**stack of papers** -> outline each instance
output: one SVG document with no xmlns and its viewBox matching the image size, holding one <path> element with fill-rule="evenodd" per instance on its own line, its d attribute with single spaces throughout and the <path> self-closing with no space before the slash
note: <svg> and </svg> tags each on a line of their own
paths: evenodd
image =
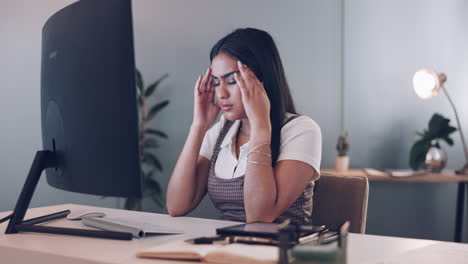
<svg viewBox="0 0 468 264">
<path fill-rule="evenodd" d="M 428 174 L 428 172 L 420 170 L 416 171 L 410 170 L 378 170 L 370 168 L 364 168 L 363 171 L 367 174 L 365 175 L 374 176 L 383 176 L 402 177 L 417 176 L 424 175 Z"/>
</svg>

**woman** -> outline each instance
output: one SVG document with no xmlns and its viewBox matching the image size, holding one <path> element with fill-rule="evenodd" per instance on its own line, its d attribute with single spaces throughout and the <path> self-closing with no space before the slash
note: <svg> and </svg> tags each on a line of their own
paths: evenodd
<svg viewBox="0 0 468 264">
<path fill-rule="evenodd" d="M 321 134 L 319 126 L 309 117 L 297 115 L 295 109 L 277 48 L 271 36 L 266 32 L 251 28 L 235 30 L 217 42 L 212 49 L 210 55 L 211 65 L 203 76 L 199 77 L 195 85 L 195 98 L 193 122 L 187 139 L 169 182 L 167 196 L 167 206 L 169 214 L 173 216 L 185 215 L 195 208 L 207 193 L 225 220 L 248 222 L 281 222 L 289 218 L 293 223 L 302 224 L 311 223 L 313 181 L 318 180 L 321 157 Z M 213 127 L 208 129 L 216 119 L 221 108 L 223 115 Z"/>
</svg>

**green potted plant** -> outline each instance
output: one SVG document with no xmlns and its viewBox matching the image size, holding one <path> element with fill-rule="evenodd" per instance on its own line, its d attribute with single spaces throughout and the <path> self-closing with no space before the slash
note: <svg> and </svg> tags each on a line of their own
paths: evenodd
<svg viewBox="0 0 468 264">
<path fill-rule="evenodd" d="M 338 152 L 338 156 L 336 158 L 335 163 L 335 167 L 337 171 L 345 171 L 349 169 L 349 161 L 350 159 L 348 155 L 349 149 L 348 136 L 348 132 L 346 131 L 339 136 L 336 148 Z"/>
<path fill-rule="evenodd" d="M 154 177 L 157 172 L 162 172 L 163 168 L 161 163 L 153 151 L 161 145 L 157 142 L 161 139 L 167 139 L 168 135 L 164 132 L 158 129 L 151 128 L 148 123 L 162 110 L 169 104 L 169 100 L 164 100 L 154 105 L 149 105 L 148 100 L 154 93 L 162 81 L 168 77 L 168 74 L 165 74 L 161 77 L 146 87 L 141 72 L 136 68 L 136 85 L 138 102 L 139 116 L 139 137 L 141 170 L 143 182 L 143 198 L 148 197 L 152 199 L 160 208 L 164 208 L 164 199 L 162 195 L 162 189 L 160 184 Z M 127 198 L 124 205 L 125 209 L 137 210 L 141 211 L 143 208 L 141 199 Z"/>
<path fill-rule="evenodd" d="M 410 156 L 409 165 L 414 171 L 422 168 L 431 170 L 431 167 L 435 167 L 435 171 L 440 171 L 446 163 L 446 156 L 444 162 L 444 152 L 442 151 L 437 155 L 437 149 L 440 149 L 439 140 L 444 140 L 450 147 L 454 143 L 450 136 L 450 134 L 454 132 L 458 129 L 449 125 L 450 120 L 436 113 L 431 118 L 428 125 L 428 128 L 421 132 L 417 131 L 413 133 L 421 138 L 414 143 L 410 151 Z M 439 161 L 433 159 L 432 156 L 439 156 Z"/>
</svg>

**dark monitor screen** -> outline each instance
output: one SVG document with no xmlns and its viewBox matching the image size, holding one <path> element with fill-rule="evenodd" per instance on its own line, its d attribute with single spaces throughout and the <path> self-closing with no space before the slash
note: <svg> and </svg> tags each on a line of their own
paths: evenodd
<svg viewBox="0 0 468 264">
<path fill-rule="evenodd" d="M 128 197 L 141 197 L 142 183 L 140 172 L 138 137 L 138 118 L 135 82 L 135 68 L 131 4 L 130 0 L 81 0 L 62 9 L 49 18 L 43 28 L 41 72 L 41 108 L 43 149 L 56 152 L 58 164 L 55 168 L 46 169 L 47 181 L 51 186 L 68 191 L 98 195 Z"/>
</svg>

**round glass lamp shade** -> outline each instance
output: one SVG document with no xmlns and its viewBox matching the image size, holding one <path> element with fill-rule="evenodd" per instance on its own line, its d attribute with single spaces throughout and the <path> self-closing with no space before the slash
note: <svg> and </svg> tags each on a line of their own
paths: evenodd
<svg viewBox="0 0 468 264">
<path fill-rule="evenodd" d="M 429 99 L 435 96 L 440 88 L 440 82 L 439 77 L 433 70 L 426 68 L 421 68 L 414 74 L 413 79 L 413 86 L 416 93 L 420 98 L 425 99 Z"/>
</svg>

